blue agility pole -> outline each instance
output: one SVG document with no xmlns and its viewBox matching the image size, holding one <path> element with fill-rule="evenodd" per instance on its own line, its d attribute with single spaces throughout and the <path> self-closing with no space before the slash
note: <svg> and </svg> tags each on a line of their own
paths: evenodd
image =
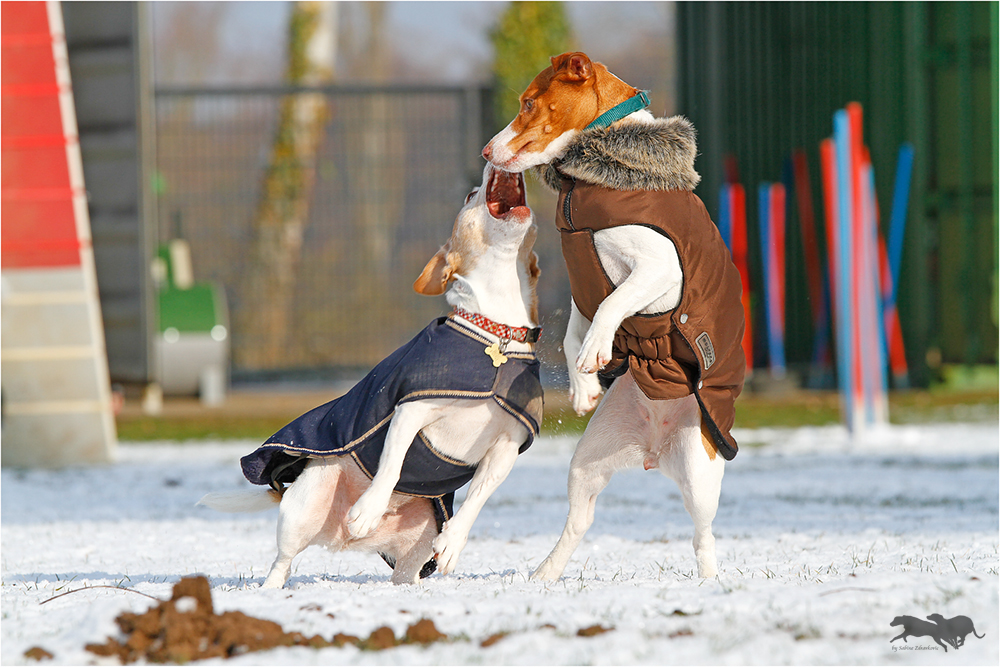
<svg viewBox="0 0 1000 667">
<path fill-rule="evenodd" d="M 733 253 L 732 236 L 732 186 L 729 184 L 725 184 L 720 188 L 719 211 L 717 225 L 721 236 L 731 254 Z"/>
<path fill-rule="evenodd" d="M 888 248 L 893 287 L 893 303 L 895 303 L 899 283 L 902 251 L 914 157 L 914 149 L 911 143 L 905 143 L 900 147 L 895 178 L 895 184 L 888 238 Z"/>
<path fill-rule="evenodd" d="M 827 288 L 826 292 L 829 296 L 829 307 L 828 312 L 831 319 L 831 330 L 834 347 L 838 345 L 840 326 L 840 319 L 838 311 L 838 290 L 840 283 L 839 213 L 839 197 L 836 141 L 832 138 L 825 138 L 820 143 L 820 157 L 824 210 L 825 230 L 827 242 Z M 847 415 L 846 396 L 843 383 L 838 382 L 842 415 Z M 843 369 L 841 355 L 837 347 L 837 373 L 840 377 Z"/>
<path fill-rule="evenodd" d="M 894 386 L 898 388 L 909 386 L 908 367 L 897 308 L 898 288 L 900 283 L 901 261 L 914 156 L 914 150 L 912 144 L 904 143 L 900 149 L 897 164 L 893 202 L 888 231 L 888 238 L 886 254 L 887 274 L 883 291 L 886 316 L 885 323 L 889 362 Z"/>
<path fill-rule="evenodd" d="M 836 334 L 839 383 L 844 402 L 846 424 L 849 430 L 854 430 L 857 407 L 856 385 L 853 372 L 855 353 L 852 338 L 854 328 L 851 298 L 852 294 L 853 273 L 851 258 L 853 251 L 853 243 L 851 226 L 853 206 L 852 194 L 851 145 L 850 126 L 847 110 L 841 109 L 834 114 L 834 138 L 836 150 L 837 204 L 837 231 L 838 263 L 836 293 Z"/>
<path fill-rule="evenodd" d="M 769 184 L 763 183 L 758 186 L 758 212 L 761 264 L 763 283 L 760 293 L 764 312 L 764 321 L 768 345 L 768 366 L 771 362 L 770 344 L 771 330 L 770 314 L 772 294 L 770 288 L 770 282 L 768 273 L 772 264 L 770 259 L 771 249 L 769 222 L 770 197 Z"/>
</svg>

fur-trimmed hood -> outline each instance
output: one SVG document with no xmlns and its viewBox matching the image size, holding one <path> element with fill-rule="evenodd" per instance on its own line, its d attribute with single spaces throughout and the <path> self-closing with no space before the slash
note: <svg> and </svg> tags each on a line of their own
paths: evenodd
<svg viewBox="0 0 1000 667">
<path fill-rule="evenodd" d="M 679 115 L 665 118 L 657 118 L 650 122 L 625 119 L 609 127 L 582 130 L 571 141 L 563 158 L 553 163 L 532 168 L 539 179 L 549 188 L 558 192 L 560 188 L 560 172 L 564 175 L 617 190 L 681 190 L 692 191 L 700 181 L 700 176 L 694 169 L 694 161 L 697 154 L 695 128 L 687 118 Z"/>
</svg>

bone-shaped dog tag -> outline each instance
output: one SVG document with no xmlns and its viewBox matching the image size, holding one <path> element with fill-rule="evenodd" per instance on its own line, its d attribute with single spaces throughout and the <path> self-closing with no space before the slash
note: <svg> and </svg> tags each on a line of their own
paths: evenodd
<svg viewBox="0 0 1000 667">
<path fill-rule="evenodd" d="M 486 348 L 484 352 L 491 358 L 494 367 L 499 367 L 508 360 L 508 357 L 503 354 L 498 343 L 495 342 Z"/>
</svg>

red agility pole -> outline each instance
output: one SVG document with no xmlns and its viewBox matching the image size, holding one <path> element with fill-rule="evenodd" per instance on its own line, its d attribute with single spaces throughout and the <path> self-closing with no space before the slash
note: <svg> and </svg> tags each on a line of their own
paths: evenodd
<svg viewBox="0 0 1000 667">
<path fill-rule="evenodd" d="M 848 253 L 851 275 L 848 292 L 849 304 L 855 310 L 849 334 L 851 341 L 850 349 L 852 353 L 849 359 L 849 377 L 855 418 L 851 426 L 857 426 L 859 421 L 857 417 L 865 414 L 865 400 L 864 371 L 862 349 L 862 327 L 860 313 L 856 312 L 861 303 L 861 279 L 859 261 L 863 255 L 862 246 L 862 184 L 861 171 L 863 159 L 863 114 L 861 105 L 857 103 L 849 103 L 845 108 L 847 115 L 849 130 L 848 141 L 848 176 L 851 180 L 848 219 L 850 247 L 842 249 Z"/>
<path fill-rule="evenodd" d="M 793 154 L 793 162 L 795 189 L 799 212 L 806 272 L 809 290 L 810 304 L 813 315 L 814 323 L 819 323 L 823 302 L 822 271 L 819 250 L 815 232 L 815 223 L 806 156 L 803 150 L 796 150 Z"/>
<path fill-rule="evenodd" d="M 741 301 L 743 306 L 745 321 L 745 328 L 742 343 L 747 365 L 747 377 L 751 377 L 753 370 L 753 334 L 752 325 L 750 284 L 747 257 L 747 235 L 745 190 L 741 184 L 733 183 L 730 188 L 730 209 L 732 252 L 734 263 L 740 275 L 742 287 Z"/>
<path fill-rule="evenodd" d="M 804 256 L 814 328 L 814 342 L 813 365 L 823 373 L 828 372 L 831 362 L 828 332 L 829 306 L 818 241 L 816 231 L 816 223 L 806 156 L 804 150 L 798 149 L 793 153 L 793 168 L 796 197 L 798 204 Z"/>
</svg>

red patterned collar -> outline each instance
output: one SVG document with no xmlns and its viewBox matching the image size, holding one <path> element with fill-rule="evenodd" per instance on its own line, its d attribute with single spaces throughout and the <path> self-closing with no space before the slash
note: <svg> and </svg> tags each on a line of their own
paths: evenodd
<svg viewBox="0 0 1000 667">
<path fill-rule="evenodd" d="M 468 321 L 480 328 L 499 337 L 503 342 L 512 340 L 524 343 L 533 343 L 537 342 L 542 331 L 541 327 L 532 328 L 524 327 L 511 327 L 507 325 L 495 322 L 479 314 L 469 312 L 457 306 L 452 314 Z"/>
</svg>

